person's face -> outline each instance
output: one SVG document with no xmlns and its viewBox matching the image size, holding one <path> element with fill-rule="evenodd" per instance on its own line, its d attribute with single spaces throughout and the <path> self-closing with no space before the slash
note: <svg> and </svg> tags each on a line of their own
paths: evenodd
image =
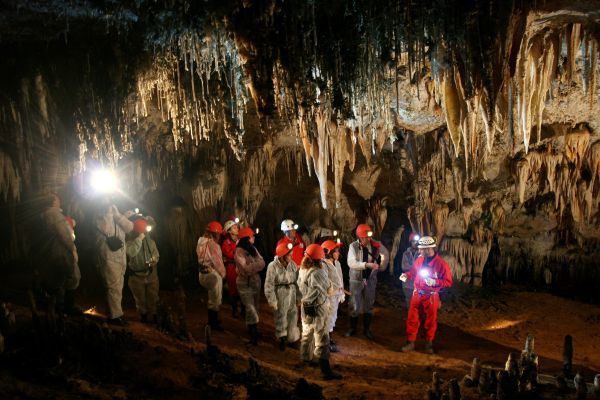
<svg viewBox="0 0 600 400">
<path fill-rule="evenodd" d="M 54 195 L 52 197 L 52 207 L 60 208 L 61 206 L 60 198 L 58 196 Z"/>
<path fill-rule="evenodd" d="M 296 230 L 292 229 L 292 230 L 287 231 L 286 230 L 285 235 L 291 240 L 295 239 L 296 235 Z"/>
<path fill-rule="evenodd" d="M 335 259 L 335 261 L 339 260 L 340 254 L 339 248 L 335 248 L 337 249 L 334 249 L 332 255 L 334 261 Z"/>
<path fill-rule="evenodd" d="M 417 240 L 413 240 L 412 242 L 411 240 L 411 246 L 413 249 L 417 249 L 418 243 L 418 241 Z"/>
<path fill-rule="evenodd" d="M 292 259 L 292 253 L 291 251 L 289 252 L 285 255 L 283 259 L 284 259 L 284 262 L 287 266 Z"/>
<path fill-rule="evenodd" d="M 249 242 L 250 244 L 254 244 L 255 242 L 255 238 L 254 236 L 250 236 L 249 238 Z"/>
<path fill-rule="evenodd" d="M 370 238 L 368 237 L 361 237 L 360 239 L 359 237 L 359 242 L 362 246 L 366 247 L 369 243 L 370 242 Z"/>
<path fill-rule="evenodd" d="M 229 231 L 230 235 L 235 236 L 237 236 L 239 232 L 239 227 L 236 223 L 229 228 Z"/>
<path fill-rule="evenodd" d="M 422 249 L 419 249 L 421 255 L 422 255 L 425 257 L 432 257 L 435 253 L 434 248 L 426 248 Z"/>
</svg>

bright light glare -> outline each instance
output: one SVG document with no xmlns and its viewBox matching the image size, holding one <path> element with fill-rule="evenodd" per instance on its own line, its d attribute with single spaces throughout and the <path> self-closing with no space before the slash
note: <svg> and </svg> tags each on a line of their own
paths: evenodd
<svg viewBox="0 0 600 400">
<path fill-rule="evenodd" d="M 413 239 L 413 241 L 417 241 L 420 240 L 420 236 L 419 235 L 415 235 Z"/>
<path fill-rule="evenodd" d="M 287 246 L 287 247 L 290 251 L 293 247 L 292 243 L 288 243 Z"/>
<path fill-rule="evenodd" d="M 260 229 L 258 228 L 255 229 L 255 234 L 258 234 L 260 231 Z"/>
<path fill-rule="evenodd" d="M 109 193 L 114 192 L 117 188 L 117 183 L 116 179 L 114 175 L 111 171 L 102 169 L 95 171 L 92 175 L 91 184 L 94 190 L 98 193 Z"/>
<path fill-rule="evenodd" d="M 336 241 L 339 245 L 341 242 L 340 238 L 337 238 Z"/>
<path fill-rule="evenodd" d="M 427 269 L 422 268 L 421 270 L 420 268 L 419 275 L 423 278 L 428 278 L 429 276 L 429 270 Z"/>
<path fill-rule="evenodd" d="M 139 208 L 135 208 L 134 211 L 136 214 L 139 214 L 140 210 L 139 212 Z"/>
<path fill-rule="evenodd" d="M 370 237 L 374 236 L 373 235 L 373 233 L 374 232 L 371 231 L 367 232 L 367 236 Z"/>
<path fill-rule="evenodd" d="M 152 226 L 147 226 L 146 228 L 146 232 L 150 232 L 152 230 Z"/>
<path fill-rule="evenodd" d="M 234 221 L 237 225 L 240 221 L 241 220 L 237 217 L 235 217 Z"/>
<path fill-rule="evenodd" d="M 293 227 L 294 230 L 297 230 L 298 229 L 298 225 L 296 223 Z"/>
<path fill-rule="evenodd" d="M 337 236 L 338 235 L 338 231 L 336 230 L 334 230 L 333 233 L 334 236 Z"/>
</svg>

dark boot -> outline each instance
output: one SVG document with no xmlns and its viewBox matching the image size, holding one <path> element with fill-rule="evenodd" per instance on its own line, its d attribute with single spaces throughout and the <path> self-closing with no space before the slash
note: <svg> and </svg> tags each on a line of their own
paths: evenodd
<svg viewBox="0 0 600 400">
<path fill-rule="evenodd" d="M 238 298 L 236 297 L 232 297 L 231 300 L 232 316 L 233 318 L 237 318 L 239 314 L 238 313 Z"/>
<path fill-rule="evenodd" d="M 217 331 L 223 331 L 224 329 L 221 325 L 218 319 L 218 312 L 213 310 L 208 310 L 208 322 L 212 330 Z"/>
<path fill-rule="evenodd" d="M 331 353 L 337 353 L 338 351 L 335 341 L 333 340 L 332 333 L 330 333 L 329 348 Z"/>
<path fill-rule="evenodd" d="M 65 290 L 64 295 L 64 313 L 68 315 L 80 315 L 84 313 L 81 308 L 75 304 L 75 290 Z"/>
<path fill-rule="evenodd" d="M 402 352 L 407 352 L 412 351 L 416 348 L 415 347 L 414 341 L 407 341 L 407 342 L 401 349 Z"/>
<path fill-rule="evenodd" d="M 284 336 L 279 339 L 279 350 L 283 352 L 284 351 L 285 351 L 287 339 L 287 336 Z"/>
<path fill-rule="evenodd" d="M 319 366 L 321 370 L 321 374 L 323 379 L 328 380 L 341 379 L 342 377 L 343 376 L 331 370 L 330 364 L 328 359 L 319 359 Z"/>
<path fill-rule="evenodd" d="M 346 337 L 354 336 L 356 333 L 357 325 L 358 321 L 358 317 L 351 317 L 350 320 L 350 328 L 345 334 Z"/>
<path fill-rule="evenodd" d="M 259 344 L 258 343 L 258 333 L 257 324 L 252 324 L 248 325 L 248 330 L 250 338 L 250 344 L 255 345 Z"/>
<path fill-rule="evenodd" d="M 425 352 L 428 354 L 434 354 L 434 350 L 432 341 L 426 341 L 425 346 Z"/>
<path fill-rule="evenodd" d="M 373 340 L 374 339 L 372 333 L 370 329 L 372 318 L 372 314 L 366 313 L 363 316 L 364 330 L 364 334 L 369 340 Z"/>
</svg>

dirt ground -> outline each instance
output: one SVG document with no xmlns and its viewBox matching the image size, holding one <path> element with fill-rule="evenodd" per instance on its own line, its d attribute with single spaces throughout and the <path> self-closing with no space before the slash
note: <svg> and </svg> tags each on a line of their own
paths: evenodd
<svg viewBox="0 0 600 400">
<path fill-rule="evenodd" d="M 423 341 L 417 341 L 417 351 L 405 354 L 399 351 L 404 342 L 406 309 L 401 304 L 400 291 L 388 282 L 380 282 L 381 287 L 373 320 L 374 341 L 367 340 L 362 334 L 362 328 L 356 337 L 346 338 L 342 336 L 349 324 L 344 306 L 334 335 L 340 352 L 332 355 L 331 361 L 333 368 L 343 374 L 344 380 L 330 382 L 322 381 L 318 369 L 301 366 L 298 350 L 290 349 L 280 352 L 273 336 L 274 331 L 272 314 L 264 300 L 261 305 L 259 329 L 263 337 L 258 346 L 248 346 L 246 328 L 242 319 L 232 318 L 229 306 L 224 305 L 220 315 L 226 331 L 213 333 L 213 342 L 223 352 L 231 356 L 241 369 L 247 368 L 249 358 L 255 359 L 262 369 L 285 381 L 293 382 L 301 378 L 321 386 L 325 397 L 345 399 L 423 398 L 431 380 L 432 371 L 437 371 L 445 381 L 455 377 L 460 381 L 469 371 L 473 357 L 479 357 L 483 364 L 497 368 L 503 366 L 510 351 L 521 351 L 527 334 L 535 335 L 535 348 L 540 358 L 539 365 L 541 374 L 558 375 L 562 367 L 562 345 L 565 334 L 573 335 L 574 351 L 574 370 L 582 370 L 590 380 L 600 369 L 600 306 L 576 302 L 544 293 L 525 292 L 514 290 L 485 295 L 471 290 L 455 293 L 441 306 L 436 344 L 437 354 L 431 355 L 423 354 Z M 189 355 L 205 349 L 203 334 L 206 321 L 205 294 L 193 293 L 188 296 L 188 323 L 195 342 L 181 341 L 159 332 L 153 326 L 140 323 L 134 309 L 127 307 L 126 316 L 131 322 L 127 330 L 136 338 L 148 344 L 148 349 L 138 351 L 140 368 L 146 368 L 147 379 L 165 379 L 167 387 L 178 393 L 174 398 L 195 398 L 198 394 L 189 388 L 191 377 L 197 373 L 198 363 Z M 467 390 L 463 392 L 464 398 L 480 398 L 475 393 Z M 241 388 L 233 397 L 246 398 L 248 394 Z M 116 397 L 127 397 L 122 388 Z M 84 388 L 78 388 L 77 392 L 85 392 Z"/>
</svg>

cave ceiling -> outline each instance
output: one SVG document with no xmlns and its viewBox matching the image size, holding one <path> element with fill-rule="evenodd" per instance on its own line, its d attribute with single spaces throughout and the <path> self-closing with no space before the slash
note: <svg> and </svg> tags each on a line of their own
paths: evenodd
<svg viewBox="0 0 600 400">
<path fill-rule="evenodd" d="M 3 53 L 0 102 L 1 162 L 0 193 L 5 202 L 17 201 L 25 192 L 56 187 L 97 163 L 127 170 L 129 189 L 138 196 L 161 187 L 186 194 L 197 211 L 216 206 L 255 218 L 276 190 L 285 198 L 298 190 L 321 206 L 311 212 L 318 224 L 349 226 L 364 217 L 383 231 L 388 208 L 404 208 L 412 229 L 448 236 L 447 247 L 464 264 L 486 263 L 491 236 L 517 237 L 543 235 L 547 243 L 570 241 L 583 247 L 583 237 L 599 237 L 600 145 L 597 71 L 600 10 L 599 1 L 365 1 L 97 1 L 3 1 L 0 5 L 0 49 Z M 364 209 L 362 217 L 348 210 L 357 207 Z M 273 206 L 281 215 L 286 205 Z"/>
</svg>

